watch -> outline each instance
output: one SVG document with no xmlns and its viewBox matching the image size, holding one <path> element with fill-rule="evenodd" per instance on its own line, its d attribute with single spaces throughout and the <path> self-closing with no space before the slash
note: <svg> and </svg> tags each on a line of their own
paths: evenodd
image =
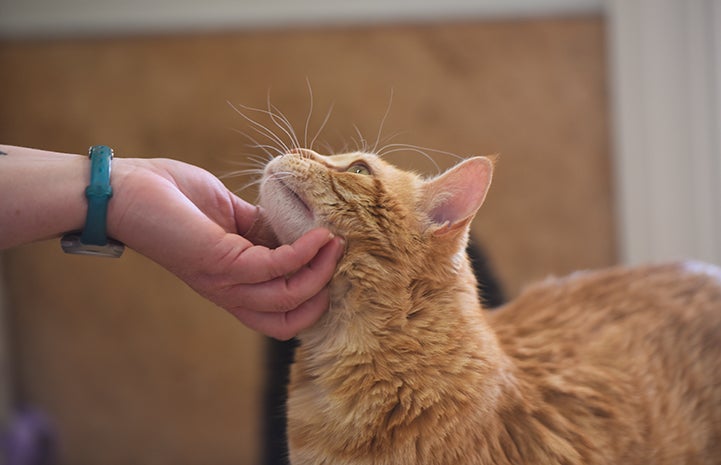
<svg viewBox="0 0 721 465">
<path fill-rule="evenodd" d="M 98 145 L 90 148 L 89 155 L 91 162 L 91 172 L 90 183 L 85 190 L 88 206 L 85 227 L 81 232 L 74 232 L 66 234 L 61 238 L 61 246 L 64 252 L 72 254 L 79 254 L 117 258 L 121 256 L 124 250 L 124 246 L 121 242 L 107 237 L 106 231 L 107 211 L 108 202 L 113 193 L 110 183 L 111 163 L 113 156 L 113 150 L 106 146 Z"/>
</svg>

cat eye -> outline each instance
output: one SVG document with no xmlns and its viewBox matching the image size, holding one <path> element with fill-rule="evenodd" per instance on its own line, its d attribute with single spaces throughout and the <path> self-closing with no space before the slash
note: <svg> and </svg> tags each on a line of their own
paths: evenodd
<svg viewBox="0 0 721 465">
<path fill-rule="evenodd" d="M 362 163 L 355 163 L 349 167 L 346 171 L 350 173 L 362 175 L 370 175 L 371 173 L 370 168 L 364 164 Z"/>
</svg>

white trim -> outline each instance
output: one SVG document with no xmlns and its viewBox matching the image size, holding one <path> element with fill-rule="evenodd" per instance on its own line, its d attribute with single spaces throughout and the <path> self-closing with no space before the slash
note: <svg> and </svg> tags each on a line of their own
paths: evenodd
<svg viewBox="0 0 721 465">
<path fill-rule="evenodd" d="M 0 7 L 0 35 L 13 37 L 44 36 L 177 31 L 217 28 L 236 28 L 352 24 L 387 22 L 427 21 L 600 13 L 602 9 L 602 0 L 316 0 L 308 1 L 286 0 L 119 0 L 6 0 Z"/>
<path fill-rule="evenodd" d="M 631 263 L 693 258 L 721 264 L 721 96 L 721 0 L 608 0 L 615 154 L 622 262 Z"/>
</svg>

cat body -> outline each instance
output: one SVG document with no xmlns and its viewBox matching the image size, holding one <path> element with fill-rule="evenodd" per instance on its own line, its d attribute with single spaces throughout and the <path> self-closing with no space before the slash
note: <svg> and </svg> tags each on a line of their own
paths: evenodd
<svg viewBox="0 0 721 465">
<path fill-rule="evenodd" d="M 482 310 L 476 282 L 465 252 L 469 224 L 490 186 L 493 164 L 488 158 L 472 158 L 430 180 L 398 169 L 371 154 L 356 153 L 325 157 L 308 150 L 297 150 L 269 162 L 261 187 L 261 203 L 273 230 L 282 242 L 290 242 L 313 226 L 326 226 L 347 240 L 347 250 L 330 285 L 331 307 L 318 323 L 301 334 L 289 388 L 288 433 L 292 465 L 593 464 L 721 464 L 721 269 L 695 263 L 581 273 L 539 283 L 500 310 L 487 314 Z"/>
</svg>

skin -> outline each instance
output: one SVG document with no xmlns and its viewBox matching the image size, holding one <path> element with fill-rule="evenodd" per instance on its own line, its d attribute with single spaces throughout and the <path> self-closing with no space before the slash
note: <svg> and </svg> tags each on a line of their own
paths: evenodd
<svg viewBox="0 0 721 465">
<path fill-rule="evenodd" d="M 111 180 L 114 194 L 108 205 L 107 233 L 112 237 L 171 271 L 201 295 L 230 312 L 250 328 L 279 339 L 288 339 L 314 323 L 328 308 L 328 283 L 344 250 L 344 241 L 322 228 L 313 229 L 289 244 L 273 248 L 257 245 L 268 238 L 256 237 L 250 230 L 263 213 L 260 209 L 234 195 L 215 176 L 200 168 L 171 159 L 136 159 L 114 157 L 112 165 Z M 84 191 L 90 176 L 90 164 L 87 156 L 0 145 L 0 250 L 43 239 L 57 238 L 65 232 L 83 229 L 87 207 Z"/>
</svg>

